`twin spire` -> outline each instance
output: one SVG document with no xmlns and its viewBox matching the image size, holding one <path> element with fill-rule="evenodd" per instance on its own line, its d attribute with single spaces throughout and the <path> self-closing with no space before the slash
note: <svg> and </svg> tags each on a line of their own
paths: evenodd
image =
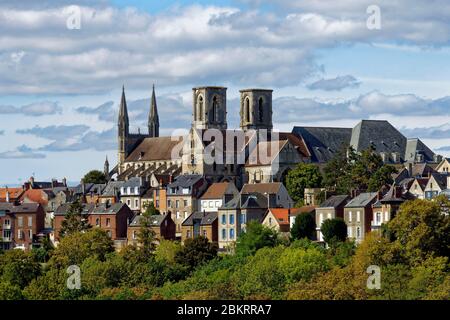
<svg viewBox="0 0 450 320">
<path fill-rule="evenodd" d="M 150 110 L 148 120 L 148 137 L 159 137 L 159 118 L 157 108 L 156 98 L 155 91 L 155 87 L 153 84 Z M 118 120 L 119 136 L 123 136 L 125 137 L 129 135 L 129 122 L 127 106 L 124 85 L 122 91 L 121 101 L 119 109 L 119 116 Z"/>
</svg>

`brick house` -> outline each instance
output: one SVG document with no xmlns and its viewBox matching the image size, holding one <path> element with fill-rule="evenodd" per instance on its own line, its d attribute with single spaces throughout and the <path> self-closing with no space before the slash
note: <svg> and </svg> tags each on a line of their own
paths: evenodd
<svg viewBox="0 0 450 320">
<path fill-rule="evenodd" d="M 169 213 L 165 213 L 167 214 L 151 216 L 150 219 L 151 228 L 155 233 L 155 237 L 158 243 L 161 239 L 170 240 L 175 240 L 175 230 L 176 226 Z M 138 235 L 142 226 L 141 222 L 142 222 L 143 215 L 136 215 L 133 219 L 128 226 L 127 232 L 127 236 L 128 244 L 137 244 Z"/>
<path fill-rule="evenodd" d="M 218 220 L 216 212 L 193 212 L 182 224 L 182 235 L 181 237 L 183 244 L 186 239 L 193 238 L 200 236 L 206 237 L 210 242 L 218 243 L 218 232 L 217 234 L 218 226 Z"/>
<path fill-rule="evenodd" d="M 105 230 L 111 239 L 114 240 L 126 239 L 127 235 L 127 228 L 129 220 L 133 217 L 133 213 L 127 205 L 122 203 L 109 204 L 105 203 L 106 204 L 82 204 L 83 209 L 82 214 L 83 218 L 87 220 L 87 223 L 93 227 L 97 227 Z M 70 208 L 70 204 L 65 204 L 56 209 L 55 213 L 54 226 L 55 240 L 60 241 L 60 235 L 61 227 L 66 215 Z"/>
<path fill-rule="evenodd" d="M 402 187 L 393 185 L 390 189 L 387 194 L 378 201 L 373 204 L 373 215 L 371 225 L 371 230 L 373 231 L 381 229 L 382 224 L 386 223 L 395 217 L 398 210 L 401 205 L 408 200 L 411 200 L 415 198 L 415 196 L 408 192 L 403 192 Z"/>
<path fill-rule="evenodd" d="M 208 188 L 208 184 L 205 178 L 201 175 L 180 175 L 176 180 L 167 186 L 167 210 L 172 214 L 172 218 L 176 224 L 176 235 L 179 239 L 182 235 L 182 222 L 186 219 L 194 212 L 198 211 L 199 209 L 198 201 L 203 193 Z"/>
<path fill-rule="evenodd" d="M 376 192 L 371 193 L 362 193 L 350 201 L 344 208 L 344 219 L 347 225 L 348 231 L 348 238 L 355 239 L 357 243 L 361 242 L 364 238 L 365 234 L 371 231 L 371 225 L 373 214 L 372 210 L 372 206 L 376 201 L 381 199 L 381 194 Z"/>
<path fill-rule="evenodd" d="M 34 245 L 38 245 L 37 240 L 37 236 L 45 227 L 45 211 L 42 205 L 35 203 L 14 204 L 8 203 L 0 203 L 0 248 L 7 250 L 8 249 L 21 248 L 19 249 L 30 250 Z"/>
<path fill-rule="evenodd" d="M 332 196 L 323 202 L 320 206 L 315 209 L 316 215 L 315 213 L 316 225 L 317 239 L 324 242 L 323 237 L 321 230 L 321 226 L 323 222 L 327 219 L 344 218 L 344 208 L 350 199 L 349 195 L 335 195 L 337 196 Z"/>
</svg>

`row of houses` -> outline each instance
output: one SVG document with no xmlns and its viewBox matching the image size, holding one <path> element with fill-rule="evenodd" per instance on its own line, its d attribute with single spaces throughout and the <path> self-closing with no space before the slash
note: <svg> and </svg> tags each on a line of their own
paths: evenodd
<svg viewBox="0 0 450 320">
<path fill-rule="evenodd" d="M 56 244 L 60 239 L 61 225 L 73 201 L 78 200 L 83 204 L 83 216 L 91 226 L 104 229 L 119 248 L 127 244 L 136 243 L 139 231 L 142 226 L 142 214 L 151 202 L 161 214 L 151 218 L 151 227 L 155 232 L 157 239 L 177 239 L 182 241 L 201 235 L 218 244 L 220 249 L 224 250 L 232 246 L 238 237 L 246 228 L 248 221 L 256 220 L 287 235 L 298 214 L 306 212 L 315 216 L 318 242 L 324 240 L 319 228 L 325 220 L 338 217 L 343 218 L 348 226 L 348 236 L 358 242 L 363 240 L 366 233 L 380 228 L 382 224 L 393 218 L 402 202 L 415 198 L 431 199 L 441 194 L 450 195 L 450 159 L 445 159 L 434 168 L 424 164 L 406 166 L 394 176 L 394 185 L 374 193 L 360 193 L 356 192 L 351 195 L 332 195 L 320 204 L 317 196 L 323 188 L 305 189 L 306 206 L 296 209 L 282 182 L 246 184 L 240 190 L 231 182 L 222 182 L 210 183 L 201 175 L 181 175 L 173 180 L 171 176 L 153 176 L 148 183 L 137 177 L 124 181 L 111 181 L 106 184 L 82 184 L 71 188 L 55 181 L 49 184 L 35 182 L 31 179 L 23 188 L 9 189 L 0 189 L 0 243 L 2 249 L 19 248 L 28 249 L 35 245 L 39 245 L 39 238 L 49 235 Z M 36 202 L 30 202 L 30 194 L 38 193 L 53 194 L 52 203 L 61 203 L 53 210 L 54 205 L 49 205 L 50 201 L 44 202 L 38 197 Z"/>
</svg>

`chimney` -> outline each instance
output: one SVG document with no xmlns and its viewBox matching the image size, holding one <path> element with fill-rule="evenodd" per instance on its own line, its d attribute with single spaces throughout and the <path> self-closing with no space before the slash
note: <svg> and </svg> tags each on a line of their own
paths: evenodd
<svg viewBox="0 0 450 320">
<path fill-rule="evenodd" d="M 402 188 L 403 187 L 397 186 L 393 187 L 395 188 L 395 197 L 398 198 L 402 198 L 403 193 Z"/>
<path fill-rule="evenodd" d="M 33 184 L 34 184 L 34 180 L 35 181 L 33 176 L 31 176 L 29 180 L 29 181 L 31 185 L 31 189 Z"/>
<path fill-rule="evenodd" d="M 172 183 L 172 176 L 170 173 L 169 178 L 169 183 Z"/>
<path fill-rule="evenodd" d="M 408 168 L 407 168 L 409 175 L 409 177 L 412 177 L 413 175 L 413 166 L 412 162 L 409 162 L 408 164 Z"/>
<path fill-rule="evenodd" d="M 9 191 L 7 185 L 6 188 L 6 203 L 9 203 L 10 201 L 10 196 Z"/>
<path fill-rule="evenodd" d="M 64 177 L 62 180 L 63 185 L 66 187 L 67 187 L 67 179 Z"/>
<path fill-rule="evenodd" d="M 383 194 L 381 190 L 377 192 L 377 200 L 381 200 L 383 198 Z"/>
<path fill-rule="evenodd" d="M 51 184 L 53 189 L 54 188 L 57 186 L 57 179 L 52 179 Z"/>
<path fill-rule="evenodd" d="M 81 186 L 81 190 L 83 196 L 85 193 L 85 185 L 82 181 Z"/>
</svg>

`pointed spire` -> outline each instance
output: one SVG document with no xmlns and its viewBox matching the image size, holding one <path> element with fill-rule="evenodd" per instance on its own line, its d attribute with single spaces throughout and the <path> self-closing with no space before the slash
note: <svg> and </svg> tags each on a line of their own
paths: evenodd
<svg viewBox="0 0 450 320">
<path fill-rule="evenodd" d="M 155 86 L 153 83 L 152 90 L 152 94 L 151 103 L 148 122 L 149 136 L 152 137 L 158 137 L 159 135 L 159 118 L 158 114 L 156 98 L 155 90 Z"/>
<path fill-rule="evenodd" d="M 123 134 L 127 135 L 128 134 L 129 126 L 129 122 L 125 92 L 124 86 L 123 85 L 122 91 L 121 101 L 119 111 L 119 117 L 118 121 L 119 129 L 119 134 Z"/>
</svg>

